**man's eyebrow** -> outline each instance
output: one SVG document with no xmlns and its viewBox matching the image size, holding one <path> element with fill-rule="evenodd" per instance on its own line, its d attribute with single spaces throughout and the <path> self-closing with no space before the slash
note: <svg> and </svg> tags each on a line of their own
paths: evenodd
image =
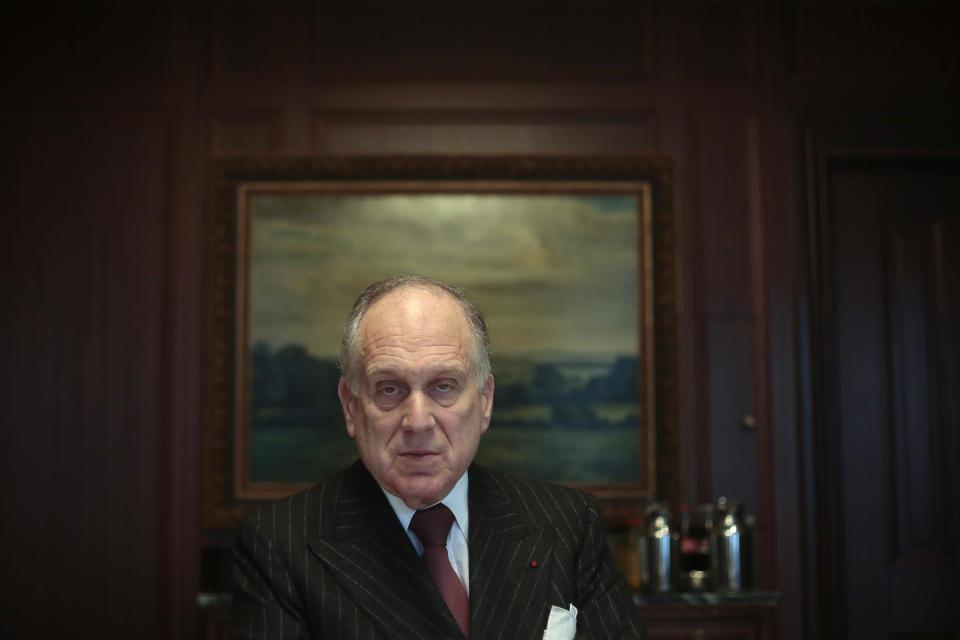
<svg viewBox="0 0 960 640">
<path fill-rule="evenodd" d="M 444 367 L 434 371 L 432 377 L 435 378 L 444 377 L 457 378 L 461 376 L 465 376 L 469 373 L 465 369 L 458 367 Z"/>
<path fill-rule="evenodd" d="M 398 376 L 400 375 L 397 369 L 393 367 L 373 367 L 366 372 L 367 377 L 383 377 Z"/>
<path fill-rule="evenodd" d="M 447 377 L 456 378 L 470 374 L 467 370 L 462 367 L 454 365 L 443 365 L 433 369 L 428 369 L 426 372 L 430 378 Z M 366 372 L 367 377 L 374 378 L 385 378 L 396 377 L 401 378 L 406 375 L 402 368 L 390 366 L 374 366 Z"/>
</svg>

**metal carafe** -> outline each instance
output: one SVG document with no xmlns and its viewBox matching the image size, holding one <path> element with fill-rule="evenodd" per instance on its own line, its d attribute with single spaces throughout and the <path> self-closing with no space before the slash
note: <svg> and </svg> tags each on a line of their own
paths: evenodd
<svg viewBox="0 0 960 640">
<path fill-rule="evenodd" d="M 645 517 L 646 531 L 642 553 L 643 580 L 645 589 L 652 592 L 667 592 L 675 589 L 679 558 L 679 536 L 671 524 L 669 511 L 664 504 L 652 503 L 648 509 Z"/>
<path fill-rule="evenodd" d="M 738 503 L 720 497 L 717 506 L 711 545 L 712 569 L 716 589 L 726 591 L 739 591 L 745 588 L 745 574 L 744 570 L 747 566 L 745 554 L 746 537 Z"/>
</svg>

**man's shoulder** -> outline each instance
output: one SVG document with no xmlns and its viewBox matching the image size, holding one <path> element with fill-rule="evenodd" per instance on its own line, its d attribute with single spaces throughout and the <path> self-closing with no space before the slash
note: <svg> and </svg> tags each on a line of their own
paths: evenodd
<svg viewBox="0 0 960 640">
<path fill-rule="evenodd" d="M 595 497 L 579 489 L 551 482 L 521 477 L 516 475 L 473 465 L 471 469 L 470 482 L 470 490 L 479 500 L 486 499 L 496 500 L 501 496 L 510 502 L 518 512 L 529 515 L 532 519 L 541 521 L 568 520 L 571 514 L 576 514 L 578 519 L 588 513 L 599 513 L 599 506 Z"/>
<path fill-rule="evenodd" d="M 359 482 L 362 468 L 358 469 L 357 464 L 335 473 L 307 488 L 288 496 L 270 501 L 243 517 L 240 524 L 242 529 L 255 528 L 266 531 L 277 529 L 286 529 L 291 522 L 310 520 L 316 524 L 320 524 L 326 519 L 325 514 L 331 514 L 335 512 L 336 505 L 345 491 L 350 491 Z"/>
<path fill-rule="evenodd" d="M 508 491 L 538 493 L 562 496 L 566 499 L 572 499 L 578 501 L 591 501 L 596 499 L 590 494 L 577 488 L 564 485 L 554 482 L 524 477 L 514 474 L 484 467 L 475 464 L 470 467 L 470 483 L 479 482 L 486 484 L 491 483 Z"/>
</svg>

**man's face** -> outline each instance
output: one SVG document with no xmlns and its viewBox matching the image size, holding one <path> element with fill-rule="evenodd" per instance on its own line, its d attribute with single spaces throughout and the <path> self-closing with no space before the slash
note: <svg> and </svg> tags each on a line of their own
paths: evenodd
<svg viewBox="0 0 960 640">
<path fill-rule="evenodd" d="M 360 355 L 357 396 L 341 380 L 338 389 L 349 435 L 356 440 L 359 454 L 366 467 L 386 490 L 402 499 L 410 508 L 419 508 L 439 501 L 450 491 L 474 458 L 482 435 L 488 427 L 491 415 L 494 386 L 493 376 L 489 375 L 481 392 L 477 391 L 473 376 L 472 340 L 465 314 L 451 297 L 418 288 L 397 290 L 376 301 L 365 314 L 359 328 Z"/>
</svg>

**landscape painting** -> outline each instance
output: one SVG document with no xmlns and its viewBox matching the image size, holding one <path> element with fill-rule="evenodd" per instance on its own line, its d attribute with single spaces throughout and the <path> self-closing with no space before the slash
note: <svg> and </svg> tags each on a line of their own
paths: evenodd
<svg viewBox="0 0 960 640">
<path fill-rule="evenodd" d="M 462 288 L 485 314 L 491 337 L 495 386 L 493 417 L 476 457 L 479 464 L 527 477 L 581 487 L 600 498 L 606 514 L 619 518 L 654 494 L 679 495 L 676 283 L 672 164 L 668 160 L 641 156 L 395 156 L 217 158 L 211 167 L 211 211 L 205 226 L 205 322 L 203 465 L 203 522 L 208 529 L 231 528 L 256 506 L 302 489 L 354 462 L 357 448 L 347 434 L 337 394 L 339 335 L 355 298 L 370 282 L 402 274 L 421 274 Z"/>
<path fill-rule="evenodd" d="M 371 281 L 405 272 L 430 276 L 461 287 L 485 314 L 491 336 L 496 387 L 492 425 L 481 442 L 478 463 L 532 478 L 580 484 L 623 483 L 638 480 L 639 414 L 638 246 L 642 204 L 639 193 L 387 193 L 375 194 L 301 193 L 270 190 L 248 194 L 249 224 L 250 482 L 310 483 L 348 465 L 356 457 L 353 443 L 347 435 L 335 388 L 339 376 L 336 360 L 340 330 L 355 297 Z"/>
</svg>

